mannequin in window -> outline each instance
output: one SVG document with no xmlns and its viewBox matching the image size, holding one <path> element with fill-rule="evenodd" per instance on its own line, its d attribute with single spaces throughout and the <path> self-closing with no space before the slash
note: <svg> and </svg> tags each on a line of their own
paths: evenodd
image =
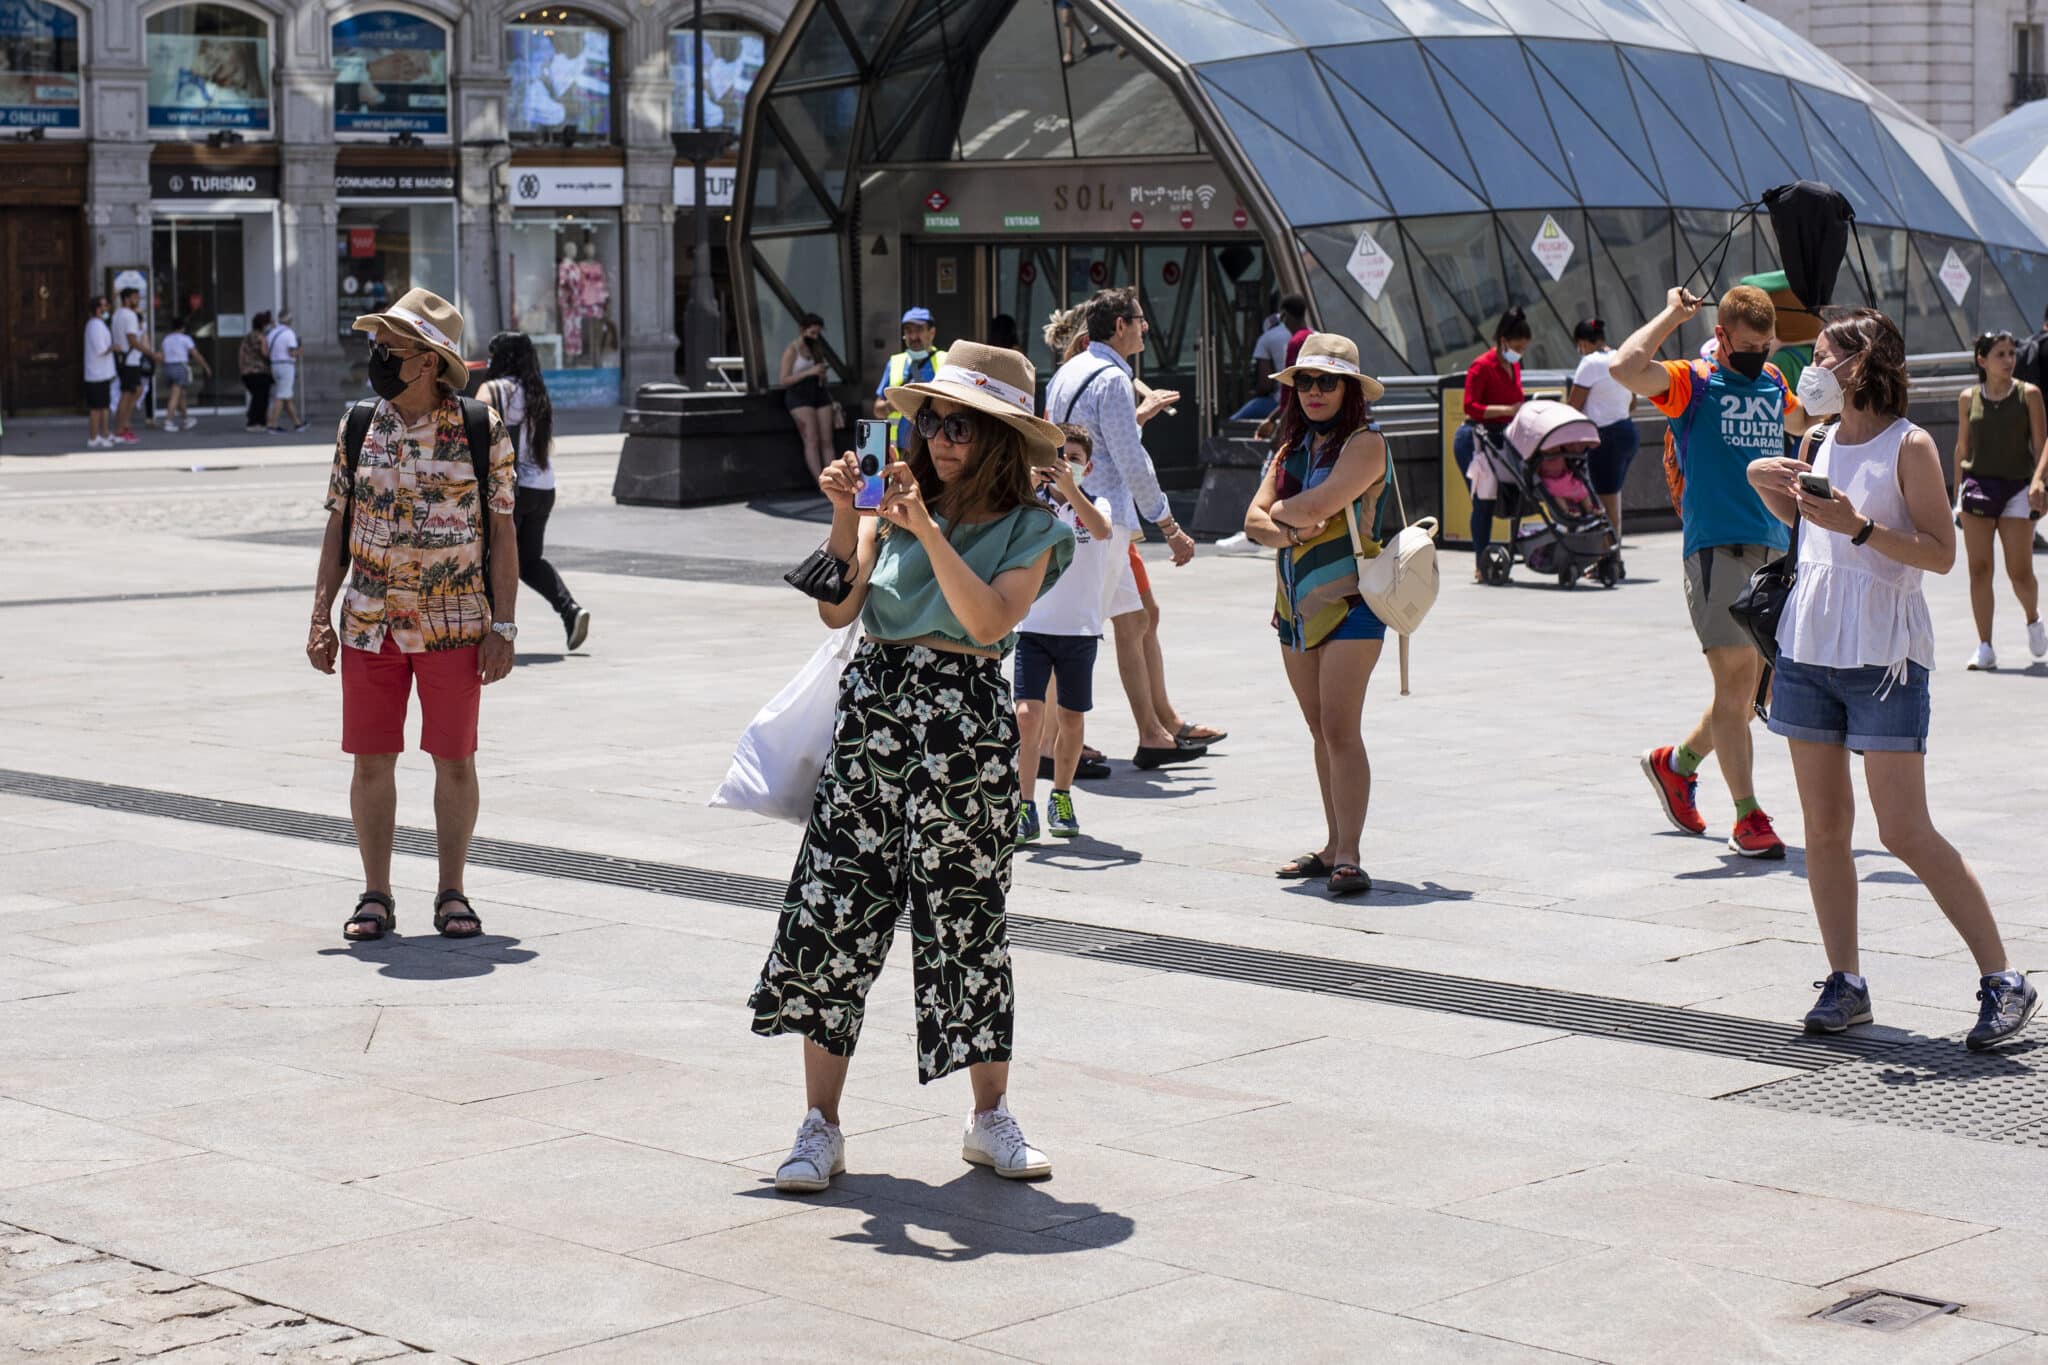
<svg viewBox="0 0 2048 1365">
<path fill-rule="evenodd" d="M 573 357 L 582 353 L 582 330 L 581 326 L 583 277 L 573 238 L 563 237 L 559 244 L 559 256 L 556 274 L 556 287 L 560 322 L 559 326 L 565 356 Z"/>
<path fill-rule="evenodd" d="M 580 267 L 585 325 L 588 329 L 587 349 L 601 360 L 601 353 L 607 349 L 606 336 L 611 329 L 608 316 L 611 293 L 607 268 L 598 259 L 594 240 L 586 239 L 583 244 Z"/>
</svg>

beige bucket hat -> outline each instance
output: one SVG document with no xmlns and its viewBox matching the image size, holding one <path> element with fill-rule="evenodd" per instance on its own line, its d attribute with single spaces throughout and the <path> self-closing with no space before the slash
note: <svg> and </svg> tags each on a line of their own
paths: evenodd
<svg viewBox="0 0 2048 1365">
<path fill-rule="evenodd" d="M 1048 460 L 1065 441 L 1059 426 L 1035 416 L 1036 370 L 1021 352 L 962 340 L 947 348 L 945 362 L 938 367 L 931 381 L 889 388 L 884 397 L 895 412 L 912 415 L 922 406 L 921 398 L 946 399 L 994 417 L 1024 435 L 1031 448 L 1032 461 Z"/>
<path fill-rule="evenodd" d="M 1357 347 L 1350 339 L 1334 334 L 1317 332 L 1312 334 L 1304 341 L 1294 364 L 1278 372 L 1274 377 L 1276 382 L 1293 387 L 1293 376 L 1302 371 L 1337 374 L 1358 380 L 1366 402 L 1376 401 L 1384 395 L 1384 385 L 1377 379 L 1362 373 Z"/>
<path fill-rule="evenodd" d="M 358 317 L 353 324 L 354 331 L 374 333 L 380 325 L 420 343 L 436 353 L 442 359 L 445 380 L 458 392 L 467 388 L 471 374 L 460 350 L 465 321 L 454 306 L 429 290 L 415 287 L 384 311 Z"/>
</svg>

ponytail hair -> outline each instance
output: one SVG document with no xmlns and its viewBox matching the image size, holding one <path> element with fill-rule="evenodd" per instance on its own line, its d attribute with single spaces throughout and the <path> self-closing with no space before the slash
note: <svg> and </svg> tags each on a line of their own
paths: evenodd
<svg viewBox="0 0 2048 1365">
<path fill-rule="evenodd" d="M 1525 340 L 1532 337 L 1532 329 L 1521 306 L 1510 306 L 1501 316 L 1495 330 L 1493 340 L 1496 345 L 1504 341 Z"/>
<path fill-rule="evenodd" d="M 1574 342 L 1598 346 L 1606 344 L 1605 324 L 1599 317 L 1592 317 L 1581 321 L 1574 327 L 1573 338 Z"/>
</svg>

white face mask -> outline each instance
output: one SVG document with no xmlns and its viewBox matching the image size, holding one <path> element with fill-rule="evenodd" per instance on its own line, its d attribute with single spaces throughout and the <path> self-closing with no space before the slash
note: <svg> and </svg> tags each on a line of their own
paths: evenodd
<svg viewBox="0 0 2048 1365">
<path fill-rule="evenodd" d="M 1844 398 L 1840 383 L 1833 370 L 1814 362 L 1802 371 L 1796 391 L 1800 404 L 1808 411 L 1818 416 L 1838 415 L 1842 410 Z"/>
<path fill-rule="evenodd" d="M 1521 350 L 1512 348 L 1502 348 L 1501 353 L 1503 361 L 1508 365 L 1519 364 L 1524 354 Z"/>
</svg>

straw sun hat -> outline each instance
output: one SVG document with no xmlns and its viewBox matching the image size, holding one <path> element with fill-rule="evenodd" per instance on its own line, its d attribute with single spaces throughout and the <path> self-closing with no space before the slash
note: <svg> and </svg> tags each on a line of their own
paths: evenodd
<svg viewBox="0 0 2048 1365">
<path fill-rule="evenodd" d="M 1384 386 L 1380 381 L 1363 373 L 1360 367 L 1357 346 L 1350 340 L 1334 333 L 1313 333 L 1304 341 L 1294 364 L 1273 375 L 1276 382 L 1292 387 L 1295 375 L 1305 371 L 1336 374 L 1358 380 L 1365 401 L 1374 402 L 1384 395 Z"/>
<path fill-rule="evenodd" d="M 894 412 L 915 415 L 925 398 L 945 399 L 997 419 L 1022 434 L 1030 447 L 1029 456 L 1034 462 L 1051 458 L 1065 440 L 1058 426 L 1035 416 L 1036 368 L 1018 351 L 962 340 L 946 349 L 946 362 L 937 368 L 932 381 L 888 388 L 884 397 Z"/>
<path fill-rule="evenodd" d="M 361 316 L 355 320 L 352 330 L 374 334 L 380 325 L 419 343 L 436 353 L 442 361 L 445 381 L 459 392 L 468 386 L 470 379 L 468 367 L 459 349 L 464 329 L 463 318 L 453 305 L 426 289 L 416 288 L 409 291 L 385 311 Z"/>
</svg>

